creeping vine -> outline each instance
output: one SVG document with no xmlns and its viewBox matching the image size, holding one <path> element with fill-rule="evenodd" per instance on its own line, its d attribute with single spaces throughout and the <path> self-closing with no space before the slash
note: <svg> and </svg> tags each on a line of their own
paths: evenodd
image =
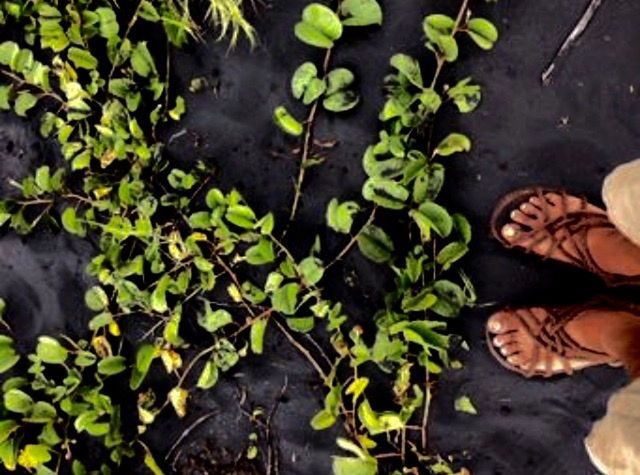
<svg viewBox="0 0 640 475">
<path fill-rule="evenodd" d="M 312 428 L 323 431 L 339 422 L 345 431 L 336 444 L 349 455 L 334 456 L 333 469 L 336 475 L 422 473 L 429 467 L 438 473 L 454 473 L 448 462 L 429 449 L 427 427 L 434 374 L 460 363 L 451 360 L 452 339 L 445 322 L 476 301 L 471 282 L 453 267 L 466 253 L 472 237 L 468 221 L 459 213 L 452 214 L 436 202 L 445 179 L 444 157 L 471 150 L 470 138 L 453 131 L 431 145 L 434 121 L 439 111 L 451 103 L 462 113 L 472 112 L 481 100 L 481 88 L 468 77 L 449 87 L 439 84 L 442 69 L 457 59 L 459 35 L 467 35 L 482 49 L 491 49 L 499 34 L 487 19 L 475 17 L 464 0 L 455 18 L 436 13 L 423 19 L 427 47 L 434 55 L 433 75 L 426 81 L 419 61 L 403 53 L 392 56 L 378 141 L 366 149 L 362 163 L 368 178 L 362 187 L 362 202 L 330 200 L 326 212 L 327 227 L 346 237 L 344 247 L 328 259 L 319 238 L 304 256 L 294 256 L 285 239 L 288 223 L 279 226 L 271 212 L 259 217 L 242 195 L 224 184 L 211 185 L 211 171 L 201 162 L 188 171 L 175 167 L 164 154 L 157 130 L 162 123 L 179 120 L 186 110 L 185 100 L 170 91 L 169 47 L 179 47 L 200 34 L 186 3 L 173 0 L 142 0 L 130 7 L 107 0 L 0 1 L 0 23 L 23 32 L 23 40 L 0 42 L 0 108 L 24 117 L 39 110 L 39 133 L 58 144 L 61 156 L 15 184 L 17 195 L 0 201 L 0 223 L 23 235 L 46 222 L 80 238 L 95 237 L 98 249 L 86 269 L 96 283 L 85 294 L 86 305 L 93 313 L 85 339 L 41 336 L 25 366 L 9 335 L 0 335 L 0 372 L 13 372 L 4 380 L 0 430 L 0 460 L 8 471 L 19 466 L 42 474 L 57 473 L 68 464 L 74 474 L 108 473 L 126 458 L 140 455 L 153 474 L 162 473 L 143 437 L 162 411 L 171 407 L 180 419 L 187 414 L 190 393 L 210 389 L 245 356 L 262 354 L 267 332 L 278 331 L 311 364 L 326 389 L 323 408 L 310 419 Z M 314 124 L 319 111 L 340 112 L 354 108 L 361 99 L 353 89 L 354 72 L 331 64 L 331 52 L 346 27 L 382 24 L 383 14 L 377 0 L 339 0 L 332 9 L 316 2 L 306 6 L 294 32 L 303 43 L 326 50 L 320 67 L 309 60 L 296 69 L 291 82 L 292 95 L 310 109 L 303 124 L 281 105 L 273 113 L 279 128 L 302 140 L 289 222 L 296 219 L 307 169 L 322 162 L 323 145 L 314 140 Z M 370 325 L 358 325 L 323 288 L 325 273 L 355 249 L 396 278 Z M 108 456 L 98 467 L 87 467 L 78 448 L 81 433 L 101 441 Z M 121 397 L 112 397 L 126 382 L 138 416 L 136 435 L 123 430 Z M 376 410 L 369 386 L 372 378 L 389 384 L 393 410 Z M 173 389 L 158 395 L 146 379 L 153 366 L 164 369 Z M 135 37 L 138 28 L 154 28 L 166 38 L 165 50 Z M 407 232 L 395 241 L 385 229 L 390 221 Z M 186 321 L 197 324 L 203 336 L 195 339 L 184 330 Z M 318 337 L 330 340 L 332 355 L 328 356 Z M 134 341 L 130 329 L 142 330 L 143 338 Z M 254 32 L 247 23 L 231 30 Z M 460 408 L 473 409 L 469 399 L 459 403 Z M 0 299 L 0 317 L 6 307 Z"/>
</svg>

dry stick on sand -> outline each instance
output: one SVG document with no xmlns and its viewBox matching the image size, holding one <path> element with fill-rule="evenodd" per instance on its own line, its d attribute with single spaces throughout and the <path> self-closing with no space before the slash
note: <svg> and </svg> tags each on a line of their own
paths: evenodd
<svg viewBox="0 0 640 475">
<path fill-rule="evenodd" d="M 543 85 L 546 86 L 551 83 L 551 77 L 556 67 L 556 61 L 560 58 L 565 55 L 587 28 L 596 12 L 603 2 L 603 0 L 591 0 L 589 5 L 578 22 L 570 33 L 566 38 L 561 46 L 547 67 L 542 73 L 541 78 Z"/>
</svg>

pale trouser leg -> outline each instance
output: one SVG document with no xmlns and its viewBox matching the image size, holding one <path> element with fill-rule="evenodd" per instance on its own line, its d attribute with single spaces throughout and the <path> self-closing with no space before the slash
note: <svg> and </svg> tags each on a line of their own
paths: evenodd
<svg viewBox="0 0 640 475">
<path fill-rule="evenodd" d="M 586 449 L 594 465 L 605 475 L 640 475 L 640 379 L 635 379 L 632 383 L 621 389 L 610 398 L 605 416 L 594 424 L 590 433 L 585 440 Z M 603 184 L 602 196 L 610 219 L 619 231 L 635 244 L 640 245 L 640 159 L 619 166 L 608 175 Z"/>
<path fill-rule="evenodd" d="M 605 475 L 640 475 L 640 379 L 637 379 L 614 394 L 609 400 L 606 415 L 594 424 L 590 433 L 585 440 L 585 446 L 594 465 Z"/>
<path fill-rule="evenodd" d="M 640 158 L 616 167 L 606 178 L 603 185 L 602 196 L 610 220 L 620 232 L 635 244 L 640 246 Z"/>
</svg>

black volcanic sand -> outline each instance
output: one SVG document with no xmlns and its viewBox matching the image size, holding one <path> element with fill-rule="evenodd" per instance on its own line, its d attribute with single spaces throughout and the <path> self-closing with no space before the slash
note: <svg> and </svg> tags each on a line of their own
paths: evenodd
<svg viewBox="0 0 640 475">
<path fill-rule="evenodd" d="M 438 137 L 454 129 L 466 132 L 475 140 L 472 154 L 447 159 L 448 181 L 443 197 L 450 207 L 468 214 L 475 228 L 475 242 L 464 266 L 476 284 L 482 306 L 464 314 L 454 325 L 472 344 L 463 370 L 445 373 L 435 399 L 430 436 L 433 446 L 444 452 L 467 451 L 473 474 L 578 475 L 595 473 L 581 444 L 593 421 L 602 416 L 608 396 L 626 382 L 622 371 L 606 368 L 589 369 L 571 378 L 528 381 L 505 371 L 487 354 L 482 329 L 488 315 L 502 304 L 576 303 L 605 290 L 598 281 L 574 269 L 504 250 L 488 236 L 488 218 L 498 197 L 519 186 L 534 184 L 564 187 L 600 203 L 599 192 L 603 176 L 616 165 L 637 157 L 640 143 L 638 27 L 640 4 L 630 0 L 606 1 L 576 48 L 561 60 L 549 87 L 540 84 L 540 74 L 586 5 L 586 1 L 527 2 L 503 0 L 496 6 L 478 2 L 478 12 L 497 22 L 503 36 L 493 52 L 483 53 L 464 40 L 460 61 L 444 75 L 453 81 L 471 74 L 485 88 L 481 109 L 465 117 L 446 112 L 439 120 Z M 253 53 L 244 46 L 228 54 L 226 46 L 209 41 L 174 53 L 172 86 L 186 95 L 189 113 L 180 124 L 166 133 L 169 154 L 185 168 L 201 159 L 216 169 L 215 183 L 238 187 L 260 213 L 275 209 L 282 222 L 291 200 L 296 161 L 288 152 L 296 145 L 271 125 L 273 107 L 284 102 L 300 117 L 304 111 L 291 99 L 287 83 L 296 65 L 310 58 L 320 61 L 322 53 L 297 43 L 291 31 L 306 1 L 294 0 L 261 10 L 256 20 L 263 42 Z M 272 427 L 279 444 L 281 474 L 329 474 L 337 430 L 316 434 L 306 421 L 321 405 L 322 393 L 312 369 L 274 332 L 270 332 L 264 358 L 248 358 L 214 390 L 194 397 L 190 414 L 179 424 L 171 414 L 159 420 L 146 438 L 160 461 L 185 427 L 207 411 L 217 412 L 180 446 L 185 455 L 211 445 L 234 452 L 242 448 L 252 428 L 236 403 L 244 387 L 249 391 L 245 409 L 258 405 L 271 409 L 286 379 L 289 386 L 279 403 Z M 404 0 L 386 3 L 385 27 L 350 31 L 336 52 L 332 65 L 352 67 L 359 79 L 364 101 L 355 111 L 338 117 L 320 116 L 316 138 L 341 142 L 323 165 L 310 170 L 298 224 L 289 234 L 290 244 L 299 256 L 309 249 L 317 232 L 323 239 L 327 256 L 345 244 L 322 228 L 324 208 L 331 197 L 356 198 L 364 178 L 359 162 L 366 145 L 376 139 L 377 113 L 383 101 L 381 87 L 392 53 L 407 52 L 423 58 L 425 67 L 432 67 L 430 55 L 421 45 L 421 17 L 430 12 L 448 10 L 455 2 Z M 24 343 L 43 332 L 80 332 L 89 317 L 81 299 L 88 282 L 83 269 L 93 251 L 91 244 L 44 230 L 26 239 L 6 233 L 0 241 L 0 293 L 10 304 L 9 320 Z M 366 321 L 378 305 L 389 276 L 354 252 L 341 270 L 330 275 L 333 295 L 348 301 L 347 309 L 360 321 Z M 45 159 L 28 125 L 2 116 L 0 128 L 0 178 L 17 177 Z M 472 397 L 480 413 L 475 417 L 453 411 L 453 399 L 464 394 Z M 210 85 L 204 93 L 192 94 L 186 90 L 192 77 L 205 77 Z"/>
</svg>

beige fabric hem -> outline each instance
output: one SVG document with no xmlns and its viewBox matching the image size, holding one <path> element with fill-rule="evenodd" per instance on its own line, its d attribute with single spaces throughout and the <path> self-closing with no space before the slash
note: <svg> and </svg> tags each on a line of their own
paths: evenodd
<svg viewBox="0 0 640 475">
<path fill-rule="evenodd" d="M 594 424 L 590 433 L 585 440 L 586 449 L 594 465 L 605 475 L 640 475 L 640 379 L 637 379 L 614 394 L 609 400 L 606 415 Z"/>
<path fill-rule="evenodd" d="M 610 221 L 615 225 L 618 230 L 634 243 L 640 246 L 640 158 L 615 168 L 605 179 L 602 190 L 602 197 L 605 204 Z"/>
</svg>

